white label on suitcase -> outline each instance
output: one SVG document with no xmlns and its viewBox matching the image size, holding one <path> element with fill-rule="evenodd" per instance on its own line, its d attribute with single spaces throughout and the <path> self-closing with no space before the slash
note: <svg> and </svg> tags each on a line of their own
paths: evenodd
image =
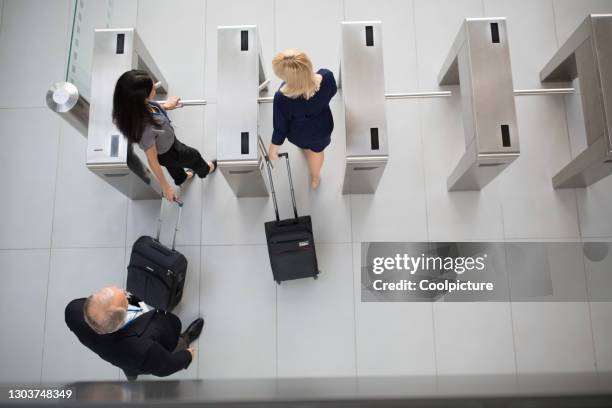
<svg viewBox="0 0 612 408">
<path fill-rule="evenodd" d="M 300 247 L 304 247 L 309 245 L 309 241 L 302 241 L 298 243 L 299 248 Z"/>
</svg>

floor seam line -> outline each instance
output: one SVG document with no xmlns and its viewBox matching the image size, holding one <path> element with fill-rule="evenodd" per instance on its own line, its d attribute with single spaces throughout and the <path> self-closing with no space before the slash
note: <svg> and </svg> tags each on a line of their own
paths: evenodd
<svg viewBox="0 0 612 408">
<path fill-rule="evenodd" d="M 518 378 L 519 372 L 518 357 L 516 341 L 515 326 L 513 308 L 513 304 L 511 296 L 511 283 L 509 270 L 507 250 L 507 246 L 508 245 L 504 244 L 504 261 L 506 277 L 507 282 L 508 286 L 508 305 L 510 309 L 510 321 L 512 333 L 512 338 L 513 350 L 515 369 L 515 378 L 519 379 Z"/>
<path fill-rule="evenodd" d="M 42 383 L 43 377 L 44 362 L 47 325 L 47 318 L 49 295 L 49 290 L 51 279 L 50 280 L 52 263 L 53 234 L 55 222 L 55 210 L 57 202 L 57 190 L 60 165 L 61 144 L 62 138 L 62 123 L 58 121 L 57 134 L 57 147 L 56 160 L 54 184 L 53 203 L 51 213 L 51 226 L 49 240 L 48 258 L 47 281 L 45 299 L 44 305 L 45 305 L 43 321 L 43 332 L 41 356 L 41 364 L 40 369 L 39 382 Z"/>
<path fill-rule="evenodd" d="M 553 25 L 557 50 L 559 47 L 559 39 L 557 23 L 557 18 L 556 11 L 554 3 L 554 0 L 550 0 L 550 2 L 553 14 Z"/>
<path fill-rule="evenodd" d="M 275 349 L 275 377 L 279 379 L 279 329 L 278 306 L 278 286 L 275 289 Z M 277 4 L 276 0 L 272 0 L 273 37 L 273 44 L 274 48 L 271 55 L 274 55 L 277 51 L 277 12 Z M 274 181 L 270 180 L 271 184 Z"/>
<path fill-rule="evenodd" d="M 200 245 L 198 250 L 199 258 L 198 301 L 198 316 L 203 316 L 202 305 L 202 298 L 201 294 L 202 282 L 205 267 L 204 263 L 205 255 L 205 249 L 202 245 L 204 224 L 205 198 L 205 189 L 203 185 L 201 185 L 200 194 L 201 200 L 201 206 L 199 210 L 200 217 L 199 240 Z M 207 70 L 206 57 L 208 49 L 207 45 L 208 37 L 208 25 L 207 21 L 208 9 L 208 0 L 204 0 L 204 14 L 203 18 L 204 24 L 204 44 L 203 48 L 204 74 L 204 78 L 202 86 L 203 95 L 206 95 L 206 86 Z M 207 111 L 206 106 L 202 116 L 202 131 L 203 133 L 201 137 L 202 147 L 204 149 L 206 138 Z M 202 378 L 200 359 L 201 350 L 199 350 L 196 372 L 197 378 Z M 198 347 L 201 349 L 200 341 L 198 339 Z"/>
<path fill-rule="evenodd" d="M 592 313 L 592 305 L 589 287 L 589 281 L 587 273 L 587 266 L 584 254 L 582 257 L 582 262 L 584 273 L 585 285 L 587 310 L 589 318 L 589 323 L 593 353 L 593 361 L 596 374 L 600 372 L 599 365 L 597 359 L 597 350 L 594 331 Z"/>
</svg>

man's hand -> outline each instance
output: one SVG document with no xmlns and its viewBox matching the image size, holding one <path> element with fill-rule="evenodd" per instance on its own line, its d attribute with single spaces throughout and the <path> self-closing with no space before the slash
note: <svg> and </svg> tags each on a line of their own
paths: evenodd
<svg viewBox="0 0 612 408">
<path fill-rule="evenodd" d="M 278 160 L 278 154 L 279 146 L 274 144 L 270 144 L 268 155 L 270 160 Z"/>
<path fill-rule="evenodd" d="M 192 357 L 192 361 L 195 360 L 196 355 L 195 351 L 195 347 L 191 346 L 193 347 L 188 347 L 186 350 L 190 352 Z"/>
<path fill-rule="evenodd" d="M 176 96 L 172 96 L 167 99 L 163 105 L 164 110 L 172 110 L 182 106 L 180 103 L 180 98 Z"/>
</svg>

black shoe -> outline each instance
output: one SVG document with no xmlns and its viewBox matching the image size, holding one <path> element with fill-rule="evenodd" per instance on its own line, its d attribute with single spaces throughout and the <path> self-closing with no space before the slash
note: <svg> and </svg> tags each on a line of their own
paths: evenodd
<svg viewBox="0 0 612 408">
<path fill-rule="evenodd" d="M 182 334 L 185 340 L 190 344 L 197 339 L 200 335 L 202 331 L 204 324 L 204 319 L 200 318 L 194 320 Z"/>
</svg>

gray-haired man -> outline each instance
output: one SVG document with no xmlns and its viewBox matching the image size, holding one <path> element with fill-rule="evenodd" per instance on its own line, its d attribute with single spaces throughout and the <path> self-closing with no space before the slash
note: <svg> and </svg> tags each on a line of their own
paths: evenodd
<svg viewBox="0 0 612 408">
<path fill-rule="evenodd" d="M 108 362 L 123 369 L 128 379 L 134 379 L 141 374 L 152 374 L 158 376 L 167 376 L 188 367 L 194 357 L 194 348 L 189 346 L 201 333 L 204 323 L 202 318 L 195 319 L 182 334 L 180 319 L 174 314 L 152 308 L 136 297 L 117 287 L 106 287 L 86 298 L 75 299 L 68 304 L 65 310 L 65 320 L 68 326 L 82 343 Z"/>
</svg>

